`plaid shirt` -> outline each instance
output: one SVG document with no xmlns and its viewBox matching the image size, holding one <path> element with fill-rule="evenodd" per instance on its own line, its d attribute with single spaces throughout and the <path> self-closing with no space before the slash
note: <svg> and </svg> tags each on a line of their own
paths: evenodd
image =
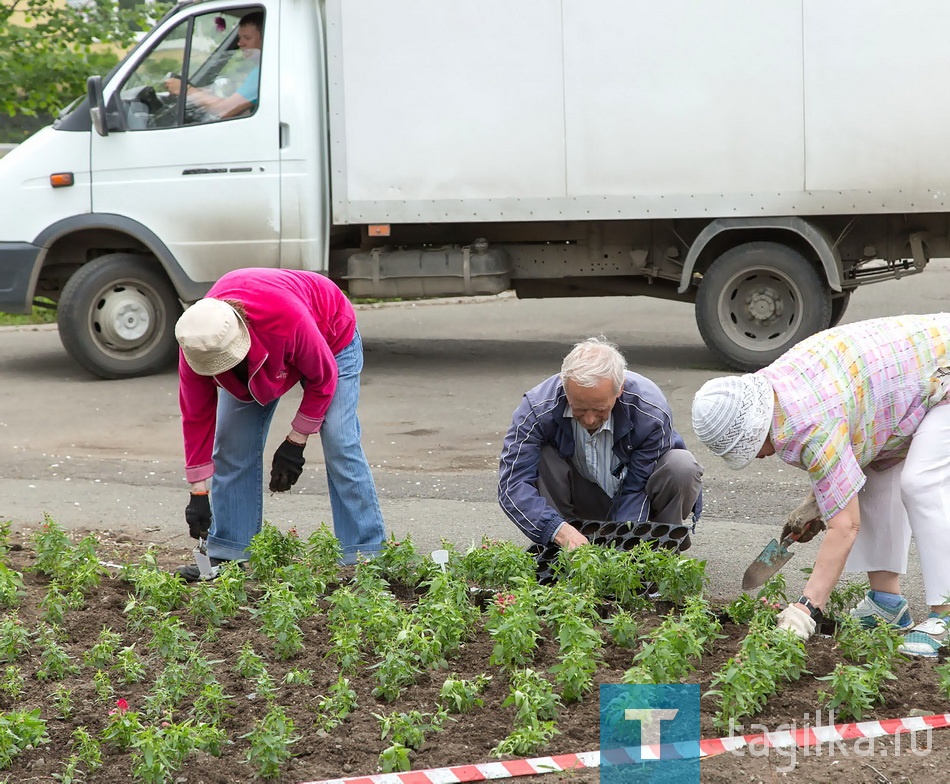
<svg viewBox="0 0 950 784">
<path fill-rule="evenodd" d="M 950 381 L 950 313 L 878 319 L 832 328 L 803 340 L 768 367 L 758 371 L 771 382 L 777 400 L 770 433 L 777 453 L 784 462 L 807 470 L 823 517 L 826 521 L 844 509 L 866 483 L 865 468 L 881 470 L 905 459 L 914 433 L 928 410 L 945 401 Z"/>
</svg>

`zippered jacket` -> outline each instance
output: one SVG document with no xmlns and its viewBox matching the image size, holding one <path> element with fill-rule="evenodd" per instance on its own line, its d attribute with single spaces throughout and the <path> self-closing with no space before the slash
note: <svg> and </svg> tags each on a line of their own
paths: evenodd
<svg viewBox="0 0 950 784">
<path fill-rule="evenodd" d="M 501 452 L 498 493 L 499 503 L 506 514 L 528 538 L 537 543 L 548 544 L 564 519 L 537 490 L 541 449 L 545 445 L 553 446 L 564 460 L 574 457 L 575 444 L 571 419 L 564 416 L 568 403 L 560 377 L 556 374 L 527 392 L 515 412 Z M 614 443 L 613 450 L 620 462 L 614 473 L 623 479 L 614 499 L 608 518 L 613 521 L 644 521 L 649 519 L 650 507 L 645 485 L 656 467 L 657 461 L 671 449 L 685 449 L 685 442 L 673 427 L 671 410 L 657 384 L 641 375 L 627 370 L 622 392 L 612 410 Z M 693 508 L 693 520 L 698 521 L 702 508 L 701 492 Z"/>
<path fill-rule="evenodd" d="M 251 343 L 247 357 L 248 383 L 244 384 L 232 370 L 212 377 L 197 375 L 179 352 L 179 395 L 183 429 L 187 481 L 192 483 L 206 479 L 214 473 L 212 458 L 215 431 L 218 388 L 224 389 L 241 401 L 267 404 L 282 396 L 296 384 L 303 381 L 303 396 L 292 425 L 293 430 L 309 435 L 319 431 L 337 385 L 336 354 L 350 344 L 357 328 L 354 309 L 342 291 L 325 276 L 309 271 L 246 268 L 227 273 L 212 286 L 207 295 L 217 299 L 238 301 L 244 306 Z"/>
</svg>

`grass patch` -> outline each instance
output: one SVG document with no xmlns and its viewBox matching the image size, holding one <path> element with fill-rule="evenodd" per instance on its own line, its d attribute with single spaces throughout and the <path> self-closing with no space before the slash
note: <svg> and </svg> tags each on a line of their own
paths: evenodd
<svg viewBox="0 0 950 784">
<path fill-rule="evenodd" d="M 34 306 L 31 314 L 13 314 L 0 312 L 0 326 L 11 326 L 32 325 L 54 323 L 56 322 L 57 314 L 54 303 L 49 300 L 49 305 L 38 307 Z"/>
</svg>

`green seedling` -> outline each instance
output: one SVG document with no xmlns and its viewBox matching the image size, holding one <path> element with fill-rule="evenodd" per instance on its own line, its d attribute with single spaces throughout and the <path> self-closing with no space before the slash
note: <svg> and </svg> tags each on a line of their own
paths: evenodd
<svg viewBox="0 0 950 784">
<path fill-rule="evenodd" d="M 535 609 L 533 596 L 531 590 L 521 590 L 516 593 L 499 594 L 489 606 L 485 624 L 485 628 L 493 639 L 494 644 L 489 660 L 490 664 L 508 669 L 526 665 L 533 655 L 540 637 L 540 620 Z"/>
<path fill-rule="evenodd" d="M 119 674 L 123 683 L 128 684 L 138 683 L 144 680 L 146 676 L 146 669 L 145 664 L 142 658 L 135 650 L 135 644 L 121 649 L 116 656 L 114 668 Z"/>
<path fill-rule="evenodd" d="M 550 683 L 540 673 L 528 668 L 521 670 L 516 670 L 511 673 L 511 688 L 508 696 L 501 707 L 515 706 L 515 723 L 516 728 L 535 725 L 540 721 L 555 719 L 562 702 Z"/>
<path fill-rule="evenodd" d="M 880 689 L 885 680 L 895 680 L 896 676 L 883 660 L 867 665 L 851 665 L 839 663 L 830 675 L 818 679 L 829 683 L 830 689 L 821 689 L 818 695 L 828 709 L 837 711 L 839 717 L 859 721 L 872 710 L 875 705 L 884 701 Z"/>
<path fill-rule="evenodd" d="M 319 593 L 326 594 L 330 586 L 335 585 L 339 582 L 339 564 L 342 557 L 342 548 L 339 540 L 331 529 L 327 527 L 324 522 L 319 527 L 305 542 L 303 560 L 315 579 Z"/>
<path fill-rule="evenodd" d="M 318 707 L 319 715 L 316 725 L 326 732 L 330 732 L 357 708 L 357 694 L 350 686 L 350 681 L 341 675 L 336 682 L 330 687 L 328 695 L 319 697 Z"/>
<path fill-rule="evenodd" d="M 392 745 L 401 745 L 409 749 L 418 750 L 423 745 L 427 733 L 433 731 L 441 731 L 447 715 L 444 710 L 431 714 L 414 710 L 407 713 L 396 712 L 386 715 L 372 714 L 380 722 L 381 732 L 380 740 L 391 739 Z"/>
<path fill-rule="evenodd" d="M 624 676 L 624 683 L 678 683 L 695 670 L 696 665 L 708 645 L 720 636 L 721 626 L 710 610 L 706 601 L 696 596 L 687 600 L 683 613 L 678 617 L 670 616 L 654 631 L 644 635 L 642 647 L 634 659 L 634 665 Z"/>
<path fill-rule="evenodd" d="M 75 756 L 87 767 L 89 771 L 96 771 L 102 764 L 102 753 L 100 744 L 87 730 L 83 725 L 73 730 L 71 744 L 74 750 Z"/>
<path fill-rule="evenodd" d="M 122 642 L 121 635 L 104 626 L 101 630 L 97 642 L 83 654 L 84 663 L 88 666 L 98 669 L 112 666 L 115 662 L 116 654 Z"/>
<path fill-rule="evenodd" d="M 268 586 L 262 600 L 253 611 L 253 615 L 261 621 L 261 631 L 272 640 L 275 654 L 281 659 L 287 659 L 293 657 L 303 649 L 303 632 L 296 620 L 306 616 L 306 608 L 289 586 L 283 583 L 275 583 Z"/>
<path fill-rule="evenodd" d="M 491 755 L 499 758 L 505 756 L 525 757 L 544 749 L 549 745 L 552 738 L 559 733 L 555 726 L 555 721 L 543 721 L 515 728 L 509 735 L 490 751 Z"/>
<path fill-rule="evenodd" d="M 93 677 L 93 683 L 97 698 L 101 702 L 105 703 L 110 702 L 114 694 L 114 689 L 108 673 L 102 670 L 97 670 Z"/>
<path fill-rule="evenodd" d="M 207 624 L 211 627 L 219 627 L 228 619 L 234 617 L 247 600 L 245 586 L 247 574 L 238 562 L 232 561 L 220 567 L 217 578 L 212 581 L 200 583 L 195 587 L 189 602 L 189 611 L 196 621 Z"/>
<path fill-rule="evenodd" d="M 0 693 L 12 701 L 16 701 L 24 694 L 25 688 L 25 680 L 21 672 L 20 668 L 15 665 L 7 665 L 0 680 Z"/>
<path fill-rule="evenodd" d="M 383 652 L 382 659 L 372 667 L 375 685 L 372 692 L 374 696 L 385 702 L 392 702 L 398 698 L 404 688 L 412 684 L 421 672 L 416 656 L 412 650 L 400 647 L 395 644 Z"/>
<path fill-rule="evenodd" d="M 266 671 L 266 667 L 264 659 L 255 651 L 251 642 L 247 640 L 240 649 L 236 658 L 234 670 L 245 679 L 253 680 Z"/>
<path fill-rule="evenodd" d="M 72 701 L 72 691 L 61 683 L 51 694 L 51 700 L 58 712 L 58 716 L 67 721 L 71 716 L 73 708 Z"/>
<path fill-rule="evenodd" d="M 291 668 L 285 675 L 283 681 L 287 685 L 298 685 L 313 686 L 313 669 L 305 669 Z"/>
<path fill-rule="evenodd" d="M 8 767 L 14 758 L 20 753 L 29 748 L 50 742 L 46 730 L 46 722 L 40 718 L 40 708 L 30 711 L 13 711 L 8 713 L 0 714 L 0 770 Z"/>
<path fill-rule="evenodd" d="M 460 679 L 454 674 L 445 680 L 440 691 L 440 701 L 450 713 L 466 713 L 483 706 L 485 701 L 478 695 L 484 692 L 491 680 L 491 676 L 485 675 L 479 675 L 473 680 Z"/>
<path fill-rule="evenodd" d="M 24 585 L 21 573 L 10 568 L 5 564 L 0 561 L 0 607 L 9 608 L 16 607 L 19 603 L 21 598 L 24 593 Z"/>
<path fill-rule="evenodd" d="M 484 536 L 481 543 L 470 548 L 462 557 L 460 566 L 465 578 L 483 588 L 494 589 L 512 589 L 521 584 L 536 583 L 536 564 L 533 557 L 524 549 L 512 542 L 490 539 Z"/>
<path fill-rule="evenodd" d="M 242 737 L 249 740 L 250 747 L 247 753 L 246 761 L 255 765 L 259 777 L 267 779 L 279 777 L 281 766 L 292 757 L 291 746 L 300 739 L 294 735 L 295 729 L 294 722 L 287 715 L 282 707 L 274 705 L 261 720 L 256 723 L 254 729 Z"/>
<path fill-rule="evenodd" d="M 132 745 L 135 734 L 144 728 L 138 712 L 130 710 L 128 702 L 123 698 L 116 700 L 116 707 L 109 711 L 108 721 L 101 735 L 103 741 L 111 744 L 118 749 L 123 750 L 127 749 Z"/>
<path fill-rule="evenodd" d="M 43 681 L 56 681 L 61 680 L 70 675 L 76 674 L 80 669 L 72 663 L 71 658 L 57 642 L 58 631 L 56 627 L 47 626 L 41 629 L 39 636 L 40 658 L 40 666 L 36 673 L 36 679 Z"/>
<path fill-rule="evenodd" d="M 296 529 L 292 528 L 286 535 L 270 523 L 265 522 L 260 532 L 253 537 L 248 548 L 250 564 L 255 579 L 264 584 L 274 581 L 279 568 L 290 564 L 296 560 L 301 560 L 304 554 L 304 547 L 297 534 Z"/>
<path fill-rule="evenodd" d="M 220 724 L 228 715 L 226 711 L 233 703 L 232 697 L 225 694 L 223 686 L 215 681 L 204 684 L 194 701 L 192 711 L 196 721 L 216 725 Z"/>
<path fill-rule="evenodd" d="M 198 645 L 193 633 L 189 631 L 177 616 L 162 617 L 152 622 L 149 627 L 152 634 L 151 638 L 148 642 L 148 647 L 166 661 L 184 661 L 197 653 Z"/>
<path fill-rule="evenodd" d="M 175 575 L 160 568 L 153 550 L 149 549 L 143 556 L 139 565 L 125 565 L 120 572 L 120 577 L 133 585 L 135 598 L 142 604 L 153 608 L 160 613 L 172 612 L 180 607 L 189 591 L 187 585 Z M 127 614 L 130 608 L 126 607 Z"/>
<path fill-rule="evenodd" d="M 738 654 L 729 660 L 713 677 L 708 695 L 717 698 L 719 708 L 714 718 L 714 724 L 718 730 L 728 730 L 733 722 L 758 713 L 764 706 L 767 699 L 778 690 L 783 682 L 792 682 L 798 680 L 804 671 L 806 656 L 804 643 L 791 632 L 777 630 L 764 622 L 753 626 L 740 645 Z"/>
<path fill-rule="evenodd" d="M 638 642 L 639 625 L 635 617 L 625 609 L 617 609 L 609 618 L 603 620 L 615 644 L 623 648 L 635 648 Z"/>
<path fill-rule="evenodd" d="M 409 749 L 400 744 L 395 743 L 379 754 L 379 767 L 383 774 L 389 773 L 410 771 L 411 765 L 409 754 Z"/>
<path fill-rule="evenodd" d="M 45 514 L 43 523 L 32 537 L 32 542 L 35 555 L 33 566 L 34 571 L 52 578 L 64 571 L 64 566 L 67 554 L 72 546 L 66 531 L 47 514 Z"/>
<path fill-rule="evenodd" d="M 31 645 L 30 633 L 19 618 L 17 612 L 13 611 L 0 621 L 0 662 L 14 662 L 19 658 L 29 652 Z"/>
<path fill-rule="evenodd" d="M 425 559 L 417 550 L 409 534 L 402 540 L 397 540 L 393 534 L 384 544 L 383 548 L 367 566 L 386 581 L 403 585 L 409 588 L 415 588 L 424 581 L 430 572 L 432 564 Z"/>
</svg>

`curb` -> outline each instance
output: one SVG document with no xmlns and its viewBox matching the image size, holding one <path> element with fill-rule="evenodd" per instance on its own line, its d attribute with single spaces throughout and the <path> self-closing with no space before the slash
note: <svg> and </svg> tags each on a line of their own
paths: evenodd
<svg viewBox="0 0 950 784">
<path fill-rule="evenodd" d="M 809 747 L 859 738 L 873 738 L 950 727 L 950 713 L 802 728 L 794 731 L 780 731 L 702 740 L 698 742 L 643 746 L 634 748 L 612 750 L 609 755 L 613 764 L 647 760 L 705 758 L 736 751 L 747 746 L 758 745 L 770 748 Z M 301 784 L 456 784 L 460 782 L 480 781 L 600 767 L 602 754 L 599 750 L 572 754 L 412 771 L 305 782 Z"/>
</svg>

